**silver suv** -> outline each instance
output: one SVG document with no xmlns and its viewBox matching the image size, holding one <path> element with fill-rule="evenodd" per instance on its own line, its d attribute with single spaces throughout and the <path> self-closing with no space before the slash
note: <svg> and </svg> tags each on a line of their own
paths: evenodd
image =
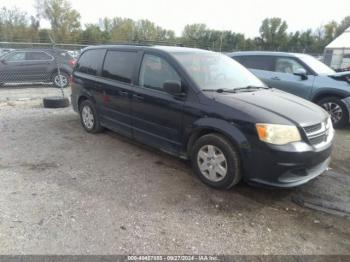
<svg viewBox="0 0 350 262">
<path fill-rule="evenodd" d="M 350 110 L 350 72 L 345 72 L 337 73 L 327 66 L 313 57 L 305 54 L 274 52 L 258 52 L 235 52 L 228 55 L 249 69 L 259 78 L 269 86 L 288 92 L 314 102 L 324 108 L 331 116 L 334 126 L 338 128 L 343 127 L 349 124 L 350 118 L 349 114 Z"/>
</svg>

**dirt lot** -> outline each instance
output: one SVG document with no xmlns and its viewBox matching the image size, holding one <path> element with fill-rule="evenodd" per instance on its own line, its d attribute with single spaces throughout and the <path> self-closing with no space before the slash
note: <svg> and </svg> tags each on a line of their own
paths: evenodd
<svg viewBox="0 0 350 262">
<path fill-rule="evenodd" d="M 42 109 L 40 97 L 50 94 L 59 94 L 55 88 L 27 88 L 1 88 L 0 94 L 0 254 L 214 254 L 350 254 L 350 222 L 349 215 L 350 157 L 350 129 L 337 131 L 336 142 L 331 170 L 308 184 L 297 189 L 285 190 L 255 188 L 242 184 L 229 191 L 217 191 L 204 186 L 192 173 L 187 163 L 154 150 L 134 143 L 110 131 L 96 135 L 87 134 L 80 125 L 78 116 L 70 109 Z M 313 203 L 334 211 L 335 215 L 303 207 L 295 203 L 295 199 Z"/>
</svg>

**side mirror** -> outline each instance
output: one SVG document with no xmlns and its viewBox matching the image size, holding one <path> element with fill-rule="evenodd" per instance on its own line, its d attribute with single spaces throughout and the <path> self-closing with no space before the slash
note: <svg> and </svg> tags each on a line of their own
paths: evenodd
<svg viewBox="0 0 350 262">
<path fill-rule="evenodd" d="M 177 81 L 167 81 L 163 83 L 163 87 L 164 91 L 174 96 L 182 96 L 185 94 L 182 91 L 181 82 Z"/>
<path fill-rule="evenodd" d="M 8 64 L 7 63 L 5 59 L 0 59 L 0 62 L 4 64 Z"/>
<path fill-rule="evenodd" d="M 300 76 L 302 80 L 306 80 L 308 78 L 306 70 L 302 68 L 298 68 L 296 71 L 295 73 L 294 71 L 294 75 Z"/>
</svg>

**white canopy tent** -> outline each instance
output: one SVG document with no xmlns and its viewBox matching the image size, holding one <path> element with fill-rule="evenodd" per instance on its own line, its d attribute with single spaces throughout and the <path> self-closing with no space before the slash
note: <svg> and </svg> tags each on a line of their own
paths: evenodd
<svg viewBox="0 0 350 262">
<path fill-rule="evenodd" d="M 335 69 L 345 69 L 349 68 L 350 71 L 350 26 L 347 30 L 335 39 L 329 44 L 326 47 L 324 55 L 324 60 L 326 64 Z"/>
</svg>

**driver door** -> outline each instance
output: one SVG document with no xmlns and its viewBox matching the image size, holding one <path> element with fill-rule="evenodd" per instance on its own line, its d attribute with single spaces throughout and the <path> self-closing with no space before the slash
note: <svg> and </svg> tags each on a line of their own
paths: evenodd
<svg viewBox="0 0 350 262">
<path fill-rule="evenodd" d="M 306 79 L 298 75 L 293 74 L 299 69 L 303 69 L 308 72 L 307 68 L 306 68 L 294 58 L 290 57 L 276 57 L 274 71 L 271 76 L 269 82 L 271 86 L 306 99 L 309 99 L 311 94 L 315 76 L 309 73 L 307 74 Z"/>
<path fill-rule="evenodd" d="M 155 54 L 144 54 L 139 74 L 139 79 L 138 83 L 135 87 L 131 102 L 133 137 L 137 140 L 175 154 L 181 150 L 182 127 L 184 99 L 176 98 L 163 90 L 163 83 L 167 81 L 177 81 L 181 82 L 181 78 L 176 71 L 166 59 Z"/>
</svg>

